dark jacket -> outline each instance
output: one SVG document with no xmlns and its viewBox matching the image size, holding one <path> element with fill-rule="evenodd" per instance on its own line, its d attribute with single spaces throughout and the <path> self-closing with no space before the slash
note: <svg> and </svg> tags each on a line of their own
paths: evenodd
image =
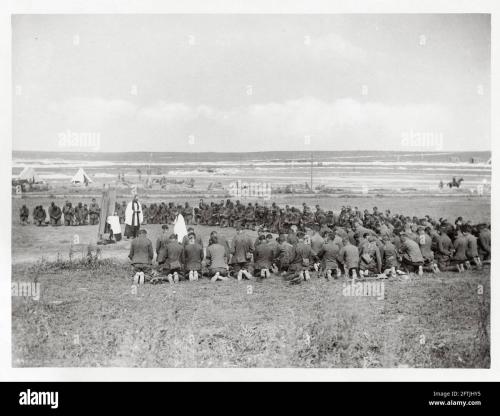
<svg viewBox="0 0 500 416">
<path fill-rule="evenodd" d="M 249 253 L 252 253 L 254 249 L 252 241 L 249 237 L 243 234 L 237 234 L 234 238 L 232 242 L 232 251 L 233 255 L 232 262 L 235 263 L 244 263 L 249 261 Z"/>
<path fill-rule="evenodd" d="M 266 269 L 270 269 L 273 263 L 274 257 L 274 253 L 273 246 L 264 241 L 257 245 L 254 252 L 254 266 L 256 270 Z"/>
<path fill-rule="evenodd" d="M 129 257 L 133 265 L 134 264 L 151 264 L 154 256 L 153 246 L 151 241 L 147 237 L 140 235 L 132 241 L 130 249 Z"/>
<path fill-rule="evenodd" d="M 201 263 L 203 259 L 204 255 L 202 246 L 197 243 L 193 244 L 188 244 L 184 247 L 184 251 L 183 255 L 185 267 L 186 270 L 193 270 L 200 271 L 202 265 Z"/>
<path fill-rule="evenodd" d="M 182 268 L 184 247 L 176 240 L 172 240 L 167 244 L 166 251 L 166 255 L 165 264 L 171 269 L 178 269 Z"/>
<path fill-rule="evenodd" d="M 157 260 L 156 260 L 158 264 L 162 264 L 164 263 L 167 256 L 167 246 L 169 243 L 169 237 L 167 234 L 163 234 L 157 239 L 156 244 L 156 248 Z"/>
</svg>

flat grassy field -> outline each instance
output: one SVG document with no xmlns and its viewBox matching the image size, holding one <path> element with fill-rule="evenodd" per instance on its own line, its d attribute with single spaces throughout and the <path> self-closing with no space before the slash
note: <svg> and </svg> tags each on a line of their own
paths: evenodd
<svg viewBox="0 0 500 416">
<path fill-rule="evenodd" d="M 103 247 L 100 260 L 84 265 L 77 247 L 70 263 L 68 252 L 75 233 L 79 235 L 82 253 L 95 236 L 96 226 L 47 228 L 19 226 L 17 216 L 20 199 L 13 202 L 12 258 L 12 283 L 35 282 L 40 283 L 40 299 L 12 296 L 12 337 L 13 367 L 24 367 L 377 367 L 488 368 L 490 364 L 490 267 L 461 274 L 451 272 L 384 281 L 383 296 L 345 296 L 344 280 L 328 281 L 316 278 L 297 286 L 290 286 L 277 275 L 261 282 L 234 281 L 212 283 L 207 280 L 175 284 L 132 286 L 131 269 L 126 260 L 129 245 L 127 241 Z M 489 221 L 489 199 L 431 200 L 423 207 L 423 200 L 381 198 L 377 201 L 368 198 L 346 202 L 364 209 L 376 205 L 409 215 L 437 214 L 453 219 L 459 215 L 479 221 Z M 147 225 L 148 235 L 154 240 L 159 233 L 160 225 Z M 207 241 L 209 233 L 214 227 L 199 227 L 195 229 Z M 235 234 L 233 229 L 218 230 L 229 238 Z M 332 209 L 344 203 L 336 200 Z M 35 205 L 45 202 L 31 201 Z"/>
<path fill-rule="evenodd" d="M 15 281 L 35 280 L 40 283 L 40 300 L 13 296 L 12 301 L 13 365 L 22 367 L 95 366 L 130 367 L 467 367 L 489 367 L 489 277 L 487 272 L 447 273 L 384 282 L 384 298 L 343 296 L 344 280 L 330 281 L 315 278 L 298 286 L 289 286 L 277 276 L 262 282 L 234 281 L 212 283 L 207 280 L 175 284 L 132 286 L 129 266 L 105 262 L 95 267 L 81 267 L 64 263 L 14 267 Z"/>
</svg>

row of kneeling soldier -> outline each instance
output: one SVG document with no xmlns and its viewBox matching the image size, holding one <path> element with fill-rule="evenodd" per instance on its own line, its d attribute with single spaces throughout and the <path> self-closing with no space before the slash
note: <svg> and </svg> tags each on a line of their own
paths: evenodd
<svg viewBox="0 0 500 416">
<path fill-rule="evenodd" d="M 276 237 L 261 228 L 257 238 L 254 242 L 242 226 L 238 224 L 234 237 L 229 240 L 215 231 L 211 232 L 207 248 L 191 226 L 187 235 L 179 242 L 177 236 L 169 231 L 168 225 L 162 225 L 163 232 L 154 245 L 147 237 L 147 230 L 140 230 L 138 237 L 131 242 L 129 257 L 134 269 L 134 281 L 157 283 L 165 281 L 175 283 L 185 279 L 191 281 L 206 277 L 214 281 L 231 279 L 265 279 L 277 274 L 293 285 L 310 280 L 312 275 L 334 280 L 342 276 L 358 278 L 386 278 L 409 274 L 439 273 L 443 271 L 463 272 L 472 269 L 480 269 L 491 260 L 491 236 L 489 226 L 482 223 L 474 226 L 459 219 L 453 225 L 442 219 L 437 224 L 421 219 L 417 223 L 407 222 L 401 230 L 385 225 L 373 229 L 365 227 L 361 221 L 354 222 L 353 226 L 336 226 L 332 229 L 321 229 L 317 224 L 303 232 L 292 226 L 288 233 L 281 233 Z"/>
</svg>

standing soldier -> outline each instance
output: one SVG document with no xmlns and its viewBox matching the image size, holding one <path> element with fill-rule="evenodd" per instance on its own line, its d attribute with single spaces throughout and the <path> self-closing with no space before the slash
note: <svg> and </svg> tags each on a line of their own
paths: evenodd
<svg viewBox="0 0 500 416">
<path fill-rule="evenodd" d="M 93 198 L 91 203 L 89 207 L 89 219 L 90 225 L 95 225 L 99 224 L 100 210 L 99 206 L 96 202 L 96 198 Z"/>
</svg>

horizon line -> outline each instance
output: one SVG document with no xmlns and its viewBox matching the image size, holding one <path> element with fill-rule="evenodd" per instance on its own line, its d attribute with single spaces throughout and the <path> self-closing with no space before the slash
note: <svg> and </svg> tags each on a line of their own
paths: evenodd
<svg viewBox="0 0 500 416">
<path fill-rule="evenodd" d="M 270 150 L 248 151 L 170 151 L 143 151 L 145 150 L 137 151 L 74 151 L 68 150 L 64 151 L 60 150 L 21 150 L 13 149 L 12 152 L 26 152 L 49 153 L 67 153 L 71 154 L 86 153 L 91 153 L 95 154 L 104 153 L 114 153 L 118 154 L 133 153 L 171 153 L 194 154 L 198 154 L 202 153 L 207 154 L 222 154 L 253 153 L 261 153 L 280 152 L 284 153 L 301 152 L 307 153 L 318 152 L 400 152 L 420 154 L 425 153 L 455 153 L 478 152 L 492 152 L 491 149 L 459 150 L 381 150 L 302 150 Z"/>
</svg>

